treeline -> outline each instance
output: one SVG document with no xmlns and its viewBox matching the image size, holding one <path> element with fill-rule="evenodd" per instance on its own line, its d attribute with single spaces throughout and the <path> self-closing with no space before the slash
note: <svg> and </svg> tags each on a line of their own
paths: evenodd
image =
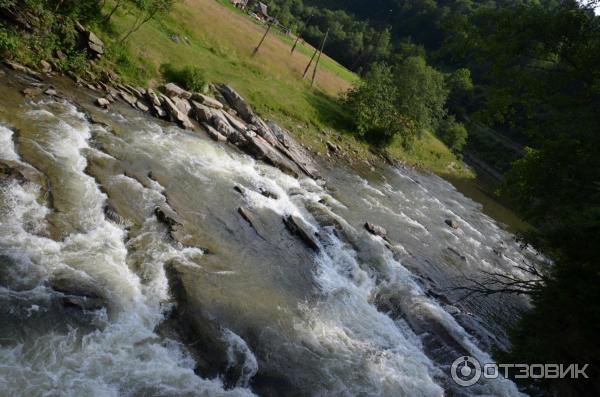
<svg viewBox="0 0 600 397">
<path fill-rule="evenodd" d="M 550 257 L 554 263 L 542 269 L 523 268 L 531 272 L 532 281 L 525 283 L 506 280 L 503 290 L 529 294 L 535 309 L 524 313 L 518 327 L 511 331 L 512 350 L 497 357 L 504 362 L 590 364 L 586 372 L 590 379 L 547 379 L 530 381 L 528 392 L 537 395 L 548 389 L 555 395 L 600 395 L 600 265 L 600 67 L 600 19 L 593 11 L 598 2 L 557 1 L 477 2 L 466 0 L 373 0 L 365 1 L 319 0 L 271 0 L 274 9 L 290 21 L 297 20 L 298 32 L 334 32 L 337 48 L 327 47 L 325 51 L 336 57 L 337 52 L 353 55 L 336 58 L 365 77 L 348 96 L 358 133 L 374 136 L 384 142 L 397 135 L 407 142 L 424 129 L 435 131 L 448 142 L 466 127 L 477 143 L 468 142 L 467 148 L 484 155 L 484 159 L 506 173 L 503 190 L 523 217 L 536 227 L 523 237 Z M 523 153 L 511 152 L 488 137 L 495 134 L 524 147 Z M 366 23 L 379 34 L 363 35 L 364 28 L 336 33 Z M 344 15 L 331 22 L 321 15 Z M 314 43 L 314 33 L 305 33 L 308 40 Z M 319 15 L 307 23 L 308 15 Z"/>
</svg>

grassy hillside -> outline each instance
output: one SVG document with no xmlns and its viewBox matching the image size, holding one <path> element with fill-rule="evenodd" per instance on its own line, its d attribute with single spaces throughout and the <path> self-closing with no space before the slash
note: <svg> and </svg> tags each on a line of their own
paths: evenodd
<svg viewBox="0 0 600 397">
<path fill-rule="evenodd" d="M 374 158 L 367 145 L 356 139 L 352 133 L 348 115 L 337 99 L 359 78 L 327 56 L 322 56 L 315 87 L 311 89 L 308 77 L 304 82 L 301 76 L 315 48 L 304 43 L 300 44 L 294 54 L 290 53 L 295 37 L 286 35 L 273 29 L 256 56 L 250 56 L 265 31 L 265 25 L 251 18 L 229 5 L 228 0 L 182 0 L 168 18 L 146 24 L 129 39 L 129 47 L 135 60 L 134 67 L 124 62 L 119 71 L 135 81 L 160 79 L 159 66 L 165 62 L 179 66 L 194 65 L 204 69 L 209 80 L 227 82 L 241 92 L 262 116 L 276 120 L 292 131 L 296 138 L 315 151 L 324 154 L 326 150 L 325 141 L 333 138 L 322 134 L 323 129 L 341 131 L 335 138 L 336 142 L 354 156 L 366 159 Z M 399 142 L 392 145 L 389 151 L 392 157 L 438 173 L 465 175 L 470 174 L 446 147 L 431 134 L 426 134 L 410 152 L 403 149 Z M 132 22 L 132 17 L 124 13 L 117 13 L 113 19 L 116 31 L 124 31 Z M 179 37 L 178 44 L 171 39 L 172 34 Z"/>
</svg>

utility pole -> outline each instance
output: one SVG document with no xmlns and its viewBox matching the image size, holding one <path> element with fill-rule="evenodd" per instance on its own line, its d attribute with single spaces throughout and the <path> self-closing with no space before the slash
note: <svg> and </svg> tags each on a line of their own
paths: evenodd
<svg viewBox="0 0 600 397">
<path fill-rule="evenodd" d="M 313 73 L 311 83 L 311 87 L 314 85 L 316 77 L 317 70 L 322 52 L 323 52 L 324 47 L 328 36 L 329 31 L 328 29 L 321 44 L 321 45 L 317 59 Z"/>
<path fill-rule="evenodd" d="M 318 51 L 315 47 L 315 50 L 309 62 L 304 71 L 303 75 L 303 79 L 304 79 L 310 67 L 311 66 L 314 59 L 317 54 Z"/>
<path fill-rule="evenodd" d="M 268 26 L 257 47 L 253 50 L 252 57 L 256 55 L 256 54 L 259 50 L 268 34 L 273 24 L 273 20 L 271 19 L 268 24 Z"/>
</svg>

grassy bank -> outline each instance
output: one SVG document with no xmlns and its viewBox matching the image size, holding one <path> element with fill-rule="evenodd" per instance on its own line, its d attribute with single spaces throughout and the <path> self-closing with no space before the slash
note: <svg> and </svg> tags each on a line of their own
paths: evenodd
<svg viewBox="0 0 600 397">
<path fill-rule="evenodd" d="M 310 78 L 302 80 L 302 74 L 315 48 L 301 42 L 294 54 L 290 53 L 294 38 L 273 29 L 256 55 L 250 56 L 265 31 L 265 25 L 251 18 L 229 5 L 227 0 L 181 0 L 169 15 L 146 23 L 122 46 L 117 39 L 133 24 L 135 16 L 123 8 L 114 14 L 108 27 L 91 20 L 91 26 L 107 45 L 107 56 L 100 62 L 101 66 L 113 68 L 127 81 L 135 84 L 155 86 L 161 83 L 160 65 L 168 63 L 180 68 L 191 64 L 202 69 L 209 81 L 226 82 L 236 88 L 252 105 L 261 116 L 277 121 L 292 132 L 295 138 L 317 153 L 326 154 L 326 140 L 334 141 L 356 160 L 374 160 L 378 157 L 370 151 L 368 144 L 355 138 L 351 127 L 350 116 L 339 99 L 359 78 L 327 56 L 322 56 L 315 87 L 310 87 Z M 426 134 L 411 151 L 404 150 L 399 142 L 394 142 L 388 150 L 390 157 L 438 173 L 461 175 L 469 174 L 451 152 L 434 136 Z M 103 11 L 107 12 L 114 3 L 107 1 Z M 323 134 L 324 129 L 338 133 Z"/>
</svg>

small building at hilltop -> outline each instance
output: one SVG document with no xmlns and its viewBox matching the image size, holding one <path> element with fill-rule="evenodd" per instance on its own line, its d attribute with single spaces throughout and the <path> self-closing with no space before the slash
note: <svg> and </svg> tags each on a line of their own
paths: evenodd
<svg viewBox="0 0 600 397">
<path fill-rule="evenodd" d="M 255 7 L 255 14 L 261 19 L 265 20 L 269 20 L 268 9 L 267 5 L 261 2 L 258 2 Z"/>
</svg>

